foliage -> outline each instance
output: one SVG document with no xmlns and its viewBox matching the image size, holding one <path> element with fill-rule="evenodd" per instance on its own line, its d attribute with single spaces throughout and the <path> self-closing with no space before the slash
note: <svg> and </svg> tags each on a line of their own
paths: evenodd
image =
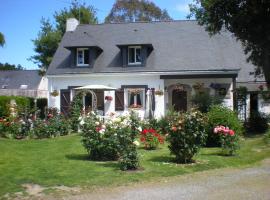
<svg viewBox="0 0 270 200">
<path fill-rule="evenodd" d="M 265 133 L 269 127 L 268 126 L 268 119 L 266 115 L 262 113 L 252 111 L 251 114 L 250 118 L 248 119 L 247 126 L 247 130 L 250 132 L 255 133 Z"/>
<path fill-rule="evenodd" d="M 270 144 L 270 131 L 268 131 L 264 136 L 264 138 L 263 139 L 266 144 Z"/>
<path fill-rule="evenodd" d="M 24 69 L 19 63 L 17 66 L 13 64 L 14 65 L 7 63 L 0 63 L 0 71 L 3 70 L 23 70 Z"/>
<path fill-rule="evenodd" d="M 150 150 L 157 149 L 157 148 L 159 145 L 164 143 L 164 139 L 155 129 L 149 128 L 151 129 L 145 129 L 141 131 L 140 136 L 140 141 L 144 144 L 144 148 Z"/>
<path fill-rule="evenodd" d="M 213 105 L 217 105 L 222 103 L 222 99 L 220 97 L 211 95 L 207 92 L 203 91 L 197 91 L 192 97 L 192 102 L 197 108 L 200 112 L 204 113 L 208 112 L 211 106 Z"/>
<path fill-rule="evenodd" d="M 83 92 L 79 92 L 79 93 L 75 95 L 71 103 L 71 107 L 69 115 L 69 118 L 71 122 L 72 130 L 76 132 L 78 131 L 78 125 L 80 121 L 79 118 L 81 115 L 82 110 L 83 108 L 83 104 L 82 100 L 83 96 Z"/>
<path fill-rule="evenodd" d="M 221 141 L 221 145 L 223 152 L 224 155 L 232 156 L 233 155 L 237 152 L 235 151 L 238 150 L 240 148 L 239 143 L 239 139 L 238 135 L 235 134 L 235 132 L 227 127 L 222 126 L 218 126 L 214 128 L 214 134 L 219 134 L 220 136 Z"/>
<path fill-rule="evenodd" d="M 91 113 L 84 118 L 81 118 L 81 122 L 82 128 L 81 132 L 82 136 L 82 141 L 83 145 L 86 149 L 89 155 L 91 160 L 117 160 L 119 157 L 120 170 L 134 170 L 138 168 L 139 164 L 139 160 L 136 147 L 138 144 L 138 142 L 134 140 L 138 133 L 138 118 L 133 113 L 129 116 L 123 117 L 118 117 L 103 123 L 96 114 Z"/>
<path fill-rule="evenodd" d="M 47 120 L 43 120 L 39 118 L 35 120 L 33 120 L 33 127 L 31 130 L 31 137 L 40 139 L 44 138 L 48 138 L 60 136 L 67 135 L 69 134 L 71 129 L 69 121 L 61 114 L 59 113 L 57 109 L 50 109 L 47 117 L 48 119 Z"/>
<path fill-rule="evenodd" d="M 14 96 L 0 96 L 0 117 L 9 117 L 10 113 L 10 104 L 11 100 L 14 100 L 16 103 L 16 108 L 18 113 L 24 112 L 31 109 L 32 108 L 31 105 L 32 99 L 28 97 Z"/>
<path fill-rule="evenodd" d="M 3 33 L 0 32 L 0 46 L 2 46 L 3 47 L 5 43 L 5 38 L 3 34 Z"/>
<path fill-rule="evenodd" d="M 270 30 L 270 17 L 269 13 L 270 5 L 270 1 L 254 1 L 238 0 L 232 1 L 209 0 L 194 1 L 197 3 L 190 6 L 191 16 L 194 14 L 199 24 L 205 26 L 205 28 L 211 35 L 219 33 L 225 28 L 234 34 L 238 40 L 240 40 L 244 47 L 244 51 L 248 56 L 247 61 L 251 61 L 257 67 L 255 75 L 257 75 L 263 72 L 267 83 L 270 84 L 270 38 L 268 37 Z"/>
<path fill-rule="evenodd" d="M 198 111 L 192 111 L 181 114 L 171 122 L 171 129 L 168 136 L 169 148 L 171 154 L 175 155 L 175 159 L 177 163 L 188 163 L 192 162 L 193 156 L 198 152 L 200 148 L 204 143 L 206 138 L 205 129 L 205 120 L 203 114 Z"/>
<path fill-rule="evenodd" d="M 248 91 L 246 87 L 241 86 L 238 88 L 236 88 L 236 92 L 237 98 L 238 101 L 245 102 L 247 97 L 247 93 Z"/>
<path fill-rule="evenodd" d="M 171 20 L 171 18 L 166 10 L 162 10 L 152 2 L 147 0 L 117 0 L 114 4 L 110 12 L 106 18 L 105 17 L 105 22 L 108 23 L 130 22 L 141 21 L 154 21 Z"/>
<path fill-rule="evenodd" d="M 80 23 L 85 24 L 93 23 L 97 23 L 97 19 L 95 10 L 92 6 L 88 6 L 84 4 L 80 5 L 78 1 L 74 0 L 69 8 L 65 8 L 62 10 L 54 13 L 55 26 L 47 19 L 41 18 L 41 29 L 38 34 L 37 38 L 33 40 L 34 46 L 34 51 L 37 53 L 29 58 L 35 63 L 38 64 L 40 68 L 45 68 L 47 69 L 60 42 L 65 32 L 65 26 L 67 18 L 76 17 L 74 18 L 80 19 Z"/>
<path fill-rule="evenodd" d="M 220 140 L 221 142 L 220 136 L 216 134 L 213 134 L 213 131 L 216 126 L 218 126 L 222 125 L 226 127 L 230 127 L 234 131 L 237 136 L 239 136 L 243 134 L 243 125 L 241 121 L 238 118 L 236 113 L 230 109 L 224 106 L 220 105 L 216 105 L 212 106 L 207 114 L 208 121 L 207 130 L 207 140 L 206 145 L 209 146 L 219 146 L 221 145 Z"/>
<path fill-rule="evenodd" d="M 81 134 L 82 136 L 82 142 L 88 153 L 91 160 L 116 160 L 119 158 L 118 149 L 119 148 L 118 144 L 117 135 L 112 131 L 114 131 L 113 127 L 109 126 L 110 125 L 105 126 L 98 117 L 94 114 L 93 114 L 81 120 L 84 120 L 81 122 L 82 126 Z"/>
</svg>

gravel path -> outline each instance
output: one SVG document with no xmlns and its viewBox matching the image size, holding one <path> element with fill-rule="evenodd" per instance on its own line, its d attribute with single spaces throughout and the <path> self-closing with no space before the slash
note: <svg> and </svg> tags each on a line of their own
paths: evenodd
<svg viewBox="0 0 270 200">
<path fill-rule="evenodd" d="M 180 199 L 189 200 L 202 200 L 200 199 L 209 200 L 270 200 L 270 159 L 263 161 L 261 165 L 250 168 L 242 169 L 221 169 L 195 173 L 178 177 L 163 179 L 161 182 L 155 183 L 140 184 L 135 186 L 129 186 L 110 189 L 100 189 L 90 192 L 86 192 L 68 196 L 55 198 L 43 196 L 43 197 L 37 199 L 52 199 L 75 200 L 182 200 Z"/>
</svg>

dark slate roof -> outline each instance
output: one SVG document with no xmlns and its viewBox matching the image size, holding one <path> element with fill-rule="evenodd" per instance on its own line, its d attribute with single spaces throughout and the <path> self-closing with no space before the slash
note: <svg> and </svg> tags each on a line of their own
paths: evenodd
<svg viewBox="0 0 270 200">
<path fill-rule="evenodd" d="M 210 37 L 203 27 L 199 26 L 196 21 L 183 20 L 181 21 L 157 22 L 143 22 L 111 24 L 87 25 L 79 25 L 75 31 L 65 33 L 61 42 L 47 71 L 47 75 L 98 73 L 127 72 L 141 71 L 146 72 L 179 72 L 192 73 L 196 71 L 216 71 L 237 70 L 241 69 L 237 79 L 240 81 L 253 81 L 253 77 L 248 74 L 253 71 L 254 66 L 246 62 L 246 57 L 243 52 L 240 42 L 237 42 L 230 32 L 222 32 L 221 34 Z M 127 44 L 152 44 L 153 50 L 149 56 L 145 67 L 123 67 L 118 64 L 120 50 L 117 46 Z M 104 50 L 99 56 L 96 61 L 93 68 L 88 68 L 70 67 L 70 51 L 66 47 L 75 47 L 78 46 L 96 46 Z"/>
<path fill-rule="evenodd" d="M 16 89 L 20 89 L 21 85 L 28 85 L 27 89 L 33 90 L 38 89 L 38 87 L 42 77 L 38 75 L 38 70 L 9 70 L 5 71 L 0 71 L 0 89 L 4 89 L 3 87 L 5 86 L 5 89 Z"/>
</svg>

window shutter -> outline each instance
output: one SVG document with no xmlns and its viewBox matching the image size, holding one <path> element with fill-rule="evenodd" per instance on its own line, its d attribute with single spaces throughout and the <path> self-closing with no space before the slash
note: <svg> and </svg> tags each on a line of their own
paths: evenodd
<svg viewBox="0 0 270 200">
<path fill-rule="evenodd" d="M 69 90 L 64 89 L 60 90 L 60 109 L 63 114 L 67 116 L 69 112 L 70 106 L 70 90 Z"/>
<path fill-rule="evenodd" d="M 123 111 L 124 109 L 124 91 L 122 90 L 119 90 L 115 91 L 115 110 L 118 111 Z"/>
</svg>

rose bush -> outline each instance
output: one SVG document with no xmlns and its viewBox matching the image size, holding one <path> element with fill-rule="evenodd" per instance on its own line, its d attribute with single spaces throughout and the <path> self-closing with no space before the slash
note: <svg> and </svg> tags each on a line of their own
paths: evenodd
<svg viewBox="0 0 270 200">
<path fill-rule="evenodd" d="M 167 139 L 169 143 L 169 147 L 171 154 L 175 155 L 175 161 L 178 163 L 188 163 L 192 162 L 193 157 L 199 150 L 202 145 L 204 145 L 206 137 L 205 124 L 205 119 L 201 112 L 193 110 L 186 113 L 179 114 L 171 120 L 170 124 L 171 126 Z"/>
<path fill-rule="evenodd" d="M 229 129 L 228 127 L 222 126 L 218 126 L 214 128 L 214 134 L 219 134 L 220 136 L 220 141 L 222 149 L 222 153 L 225 155 L 229 155 L 230 156 L 235 154 L 237 149 L 239 149 L 239 138 L 237 134 L 236 134 L 234 130 Z"/>
<path fill-rule="evenodd" d="M 89 155 L 91 160 L 119 160 L 120 168 L 122 170 L 136 170 L 139 166 L 139 159 L 136 146 L 139 144 L 135 139 L 139 132 L 139 121 L 137 116 L 133 112 L 131 115 L 119 117 L 114 117 L 108 120 L 104 124 L 102 121 L 96 114 L 91 113 L 81 121 L 81 127 L 82 141 L 83 145 L 86 149 Z"/>
<path fill-rule="evenodd" d="M 152 150 L 156 149 L 159 145 L 164 143 L 164 137 L 159 134 L 155 129 L 149 128 L 151 129 L 145 129 L 141 131 L 140 136 L 140 140 L 144 146 L 145 149 Z"/>
</svg>

